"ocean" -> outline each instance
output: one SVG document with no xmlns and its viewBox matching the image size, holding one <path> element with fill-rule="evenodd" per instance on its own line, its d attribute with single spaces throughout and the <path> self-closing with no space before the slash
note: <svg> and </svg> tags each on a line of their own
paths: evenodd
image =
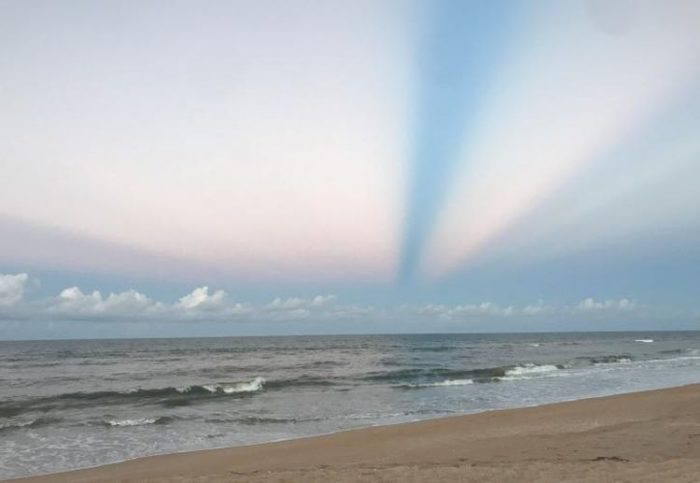
<svg viewBox="0 0 700 483">
<path fill-rule="evenodd" d="M 0 342 L 0 479 L 93 466 L 149 455 L 273 441 L 368 426 L 402 422 L 681 385 L 700 382 L 700 332 L 475 334 L 260 337 L 230 338 L 39 341 Z"/>
</svg>

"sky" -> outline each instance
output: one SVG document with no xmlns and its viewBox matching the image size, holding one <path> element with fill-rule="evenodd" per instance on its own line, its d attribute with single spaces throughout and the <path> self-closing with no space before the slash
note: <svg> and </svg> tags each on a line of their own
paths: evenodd
<svg viewBox="0 0 700 483">
<path fill-rule="evenodd" d="M 265 334 L 700 329 L 700 28 L 700 1 L 595 0 L 562 2 L 440 0 L 324 1 L 74 1 L 0 0 L 0 339 L 248 335 Z"/>
</svg>

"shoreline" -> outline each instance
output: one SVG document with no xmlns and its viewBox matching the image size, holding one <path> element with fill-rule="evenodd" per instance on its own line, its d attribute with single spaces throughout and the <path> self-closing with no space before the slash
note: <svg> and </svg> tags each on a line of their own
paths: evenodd
<svg viewBox="0 0 700 483">
<path fill-rule="evenodd" d="M 416 419 L 407 421 L 378 423 L 365 426 L 353 427 L 326 432 L 297 436 L 293 436 L 261 442 L 217 446 L 199 449 L 193 449 L 144 455 L 122 460 L 63 470 L 0 479 L 0 483 L 7 483 L 23 481 L 36 478 L 47 478 L 68 473 L 72 473 L 128 463 L 144 459 L 223 450 L 229 450 L 275 444 L 329 436 L 347 432 L 362 431 L 370 429 L 437 421 L 444 419 L 478 415 L 486 413 L 517 410 L 581 401 L 655 391 L 678 388 L 696 384 L 695 382 L 678 386 L 672 386 L 634 391 L 588 396 L 577 398 L 532 404 L 532 405 L 487 409 L 454 414 L 447 413 L 421 419 Z"/>
<path fill-rule="evenodd" d="M 417 421 L 344 430 L 327 434 L 248 445 L 147 456 L 116 463 L 62 472 L 4 480 L 23 483 L 105 481 L 227 481 L 243 479 L 247 481 L 297 481 L 301 480 L 376 481 L 383 478 L 417 481 L 436 478 L 451 481 L 508 481 L 508 474 L 518 477 L 534 472 L 529 478 L 541 481 L 562 481 L 571 470 L 580 473 L 577 481 L 588 481 L 582 472 L 591 472 L 590 481 L 607 476 L 599 470 L 611 471 L 623 478 L 626 473 L 639 473 L 636 478 L 651 474 L 649 481 L 693 481 L 690 477 L 700 473 L 700 383 L 677 387 L 589 398 L 510 409 L 493 410 L 463 415 L 453 415 Z M 616 444 L 604 445 L 612 431 Z M 544 448 L 532 445 L 532 440 L 542 440 Z M 665 448 L 665 457 L 660 458 L 659 448 Z M 590 438 L 591 432 L 600 434 L 600 438 Z"/>
</svg>

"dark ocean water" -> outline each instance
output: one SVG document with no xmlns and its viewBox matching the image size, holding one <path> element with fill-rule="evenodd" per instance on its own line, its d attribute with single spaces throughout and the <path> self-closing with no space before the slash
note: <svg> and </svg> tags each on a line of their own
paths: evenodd
<svg viewBox="0 0 700 483">
<path fill-rule="evenodd" d="M 498 408 L 514 407 L 700 382 L 700 332 L 658 332 L 650 333 L 506 334 L 327 336 L 194 339 L 0 342 L 0 478 L 43 473 L 108 463 L 146 455 L 278 440 L 379 424 L 388 424 Z"/>
</svg>

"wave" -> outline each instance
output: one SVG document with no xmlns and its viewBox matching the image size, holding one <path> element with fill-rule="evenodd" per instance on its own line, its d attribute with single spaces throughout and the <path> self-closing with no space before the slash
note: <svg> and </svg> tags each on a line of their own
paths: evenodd
<svg viewBox="0 0 700 483">
<path fill-rule="evenodd" d="M 447 352 L 455 349 L 455 347 L 443 345 L 438 346 L 422 346 L 412 347 L 409 351 L 416 352 Z"/>
<path fill-rule="evenodd" d="M 520 365 L 507 370 L 504 377 L 511 378 L 518 378 L 538 374 L 547 373 L 566 368 L 562 365 L 548 365 L 526 364 L 523 365 Z"/>
<path fill-rule="evenodd" d="M 34 428 L 51 425 L 62 420 L 59 418 L 39 417 L 37 418 L 31 419 L 23 421 L 15 421 L 0 423 L 0 432 L 5 431 L 15 430 L 25 428 Z"/>
<path fill-rule="evenodd" d="M 537 364 L 527 363 L 524 364 L 486 368 L 480 368 L 468 370 L 458 370 L 440 369 L 424 370 L 416 369 L 397 371 L 392 371 L 382 374 L 373 374 L 371 377 L 373 381 L 380 380 L 394 381 L 399 383 L 395 388 L 408 389 L 416 389 L 432 387 L 463 386 L 478 383 L 490 383 L 536 377 L 544 374 L 569 368 L 569 365 Z"/>
<path fill-rule="evenodd" d="M 305 422 L 311 422 L 322 421 L 324 418 L 283 418 L 263 417 L 259 417 L 250 416 L 246 417 L 240 418 L 234 420 L 234 422 L 241 424 L 250 426 L 254 425 L 265 424 L 293 424 Z"/>
<path fill-rule="evenodd" d="M 257 377 L 250 381 L 234 383 L 235 384 L 225 384 L 221 383 L 217 384 L 208 384 L 200 386 L 187 386 L 175 389 L 180 393 L 185 394 L 193 393 L 200 394 L 202 389 L 212 394 L 222 393 L 226 394 L 247 393 L 257 392 L 263 389 L 263 387 L 266 381 L 263 377 Z"/>
<path fill-rule="evenodd" d="M 167 407 L 179 407 L 207 401 L 216 398 L 238 398 L 251 397 L 265 390 L 281 390 L 292 388 L 337 386 L 338 381 L 332 378 L 303 375 L 295 378 L 273 380 L 269 381 L 259 376 L 247 381 L 210 383 L 175 387 L 171 386 L 158 388 L 133 388 L 126 390 L 117 390 L 75 392 L 17 400 L 0 401 L 0 417 L 12 417 L 32 411 L 45 412 L 69 408 L 77 409 L 94 405 L 113 406 L 124 404 L 155 404 Z M 350 382 L 344 381 L 345 386 Z"/>
<path fill-rule="evenodd" d="M 223 397 L 248 397 L 263 390 L 265 383 L 265 378 L 257 377 L 249 381 L 196 385 L 180 387 L 148 388 L 150 389 L 136 388 L 124 391 L 104 391 L 67 393 L 30 399 L 0 402 L 0 416 L 9 417 L 32 411 L 48 412 L 59 409 L 89 407 L 97 404 L 106 405 L 118 405 L 128 403 L 159 404 L 168 407 L 188 405 L 197 401 Z"/>
<path fill-rule="evenodd" d="M 304 375 L 296 378 L 273 380 L 269 381 L 259 376 L 247 381 L 209 383 L 176 387 L 172 386 L 157 388 L 132 388 L 127 390 L 111 391 L 75 392 L 17 400 L 0 401 L 0 417 L 13 417 L 30 412 L 46 412 L 64 409 L 78 409 L 95 405 L 110 406 L 117 406 L 125 404 L 141 404 L 160 405 L 164 407 L 177 407 L 186 406 L 219 398 L 241 398 L 252 397 L 265 390 L 282 390 L 290 388 L 337 386 L 338 382 L 327 378 Z"/>
<path fill-rule="evenodd" d="M 506 371 L 515 366 L 499 366 L 498 367 L 467 369 L 431 368 L 417 368 L 403 369 L 388 371 L 374 372 L 361 377 L 362 381 L 377 382 L 412 383 L 416 381 L 421 382 L 435 382 L 435 380 L 448 379 L 471 379 L 475 382 L 488 382 L 495 378 L 505 377 Z"/>
<path fill-rule="evenodd" d="M 546 364 L 524 363 L 514 365 L 464 370 L 440 368 L 414 368 L 372 373 L 366 375 L 363 379 L 370 382 L 393 382 L 396 389 L 418 389 L 436 387 L 459 386 L 486 383 L 495 383 L 507 381 L 514 381 L 571 374 L 563 371 L 567 369 L 578 368 L 582 366 L 598 366 L 612 364 L 628 364 L 634 361 L 630 354 L 610 354 L 597 356 L 581 356 L 565 364 Z M 698 357 L 685 355 L 667 360 L 695 359 Z M 678 354 L 677 350 L 664 352 Z M 694 353 L 700 353 L 696 349 Z"/>
<path fill-rule="evenodd" d="M 203 421 L 207 423 L 224 424 L 239 424 L 247 426 L 279 424 L 293 424 L 303 422 L 307 422 L 322 421 L 322 418 L 286 418 L 247 416 L 236 418 L 208 418 Z M 182 418 L 172 416 L 161 416 L 157 417 L 148 417 L 121 419 L 110 417 L 91 423 L 115 428 L 122 427 L 144 426 L 151 425 L 166 425 Z"/>
<path fill-rule="evenodd" d="M 410 379 L 415 377 L 419 377 L 424 374 L 425 369 L 412 368 L 410 369 L 402 369 L 383 371 L 379 371 L 371 372 L 359 378 L 362 380 L 370 382 L 400 382 L 405 379 Z"/>
<path fill-rule="evenodd" d="M 628 363 L 632 361 L 631 356 L 627 355 L 611 355 L 607 356 L 599 357 L 589 359 L 592 364 L 596 365 L 616 363 Z"/>
<path fill-rule="evenodd" d="M 628 363 L 632 361 L 632 357 L 628 354 L 610 354 L 612 355 L 594 356 L 585 356 L 577 357 L 578 360 L 582 360 L 594 365 L 608 364 L 619 363 Z"/>
<path fill-rule="evenodd" d="M 654 339 L 635 339 L 635 342 L 644 343 L 653 343 L 654 341 Z"/>
<path fill-rule="evenodd" d="M 0 364 L 0 367 L 6 369 L 17 369 L 40 368 L 46 368 L 59 366 L 63 362 L 40 362 L 36 363 L 18 362 L 14 362 L 6 364 L 4 363 Z"/>
<path fill-rule="evenodd" d="M 103 422 L 106 425 L 112 427 L 122 427 L 141 426 L 155 424 L 166 424 L 172 421 L 172 418 L 165 416 L 161 417 L 147 418 L 125 419 L 121 420 L 115 419 L 109 419 Z"/>
<path fill-rule="evenodd" d="M 462 386 L 471 385 L 475 382 L 471 379 L 459 379 L 449 380 L 450 379 L 432 383 L 414 384 L 407 384 L 399 386 L 399 388 L 410 389 L 416 389 L 432 387 Z"/>
<path fill-rule="evenodd" d="M 337 381 L 333 380 L 333 378 L 304 375 L 295 378 L 285 379 L 277 379 L 266 382 L 265 387 L 271 389 L 283 389 L 289 387 L 320 387 L 333 386 L 337 384 Z"/>
</svg>

